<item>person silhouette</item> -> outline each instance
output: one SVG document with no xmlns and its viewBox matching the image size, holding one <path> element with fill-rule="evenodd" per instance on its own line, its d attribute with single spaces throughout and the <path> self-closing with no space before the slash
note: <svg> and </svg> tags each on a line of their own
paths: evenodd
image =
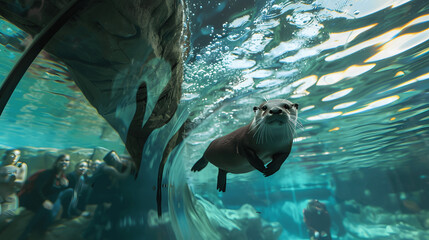
<svg viewBox="0 0 429 240">
<path fill-rule="evenodd" d="M 330 232 L 331 222 L 330 216 L 326 208 L 325 204 L 321 203 L 317 199 L 313 199 L 308 202 L 307 207 L 303 211 L 304 221 L 308 229 L 311 240 L 332 240 Z"/>
<path fill-rule="evenodd" d="M 59 204 L 56 204 L 60 194 L 63 190 L 67 189 L 69 183 L 65 175 L 65 173 L 70 163 L 70 156 L 67 154 L 61 154 L 55 161 L 51 169 L 41 170 L 32 175 L 24 184 L 21 190 L 18 194 L 20 205 L 35 213 L 29 222 L 19 238 L 19 240 L 27 239 L 30 233 L 35 229 L 36 229 L 40 232 L 44 233 L 52 222 L 58 212 Z"/>
</svg>

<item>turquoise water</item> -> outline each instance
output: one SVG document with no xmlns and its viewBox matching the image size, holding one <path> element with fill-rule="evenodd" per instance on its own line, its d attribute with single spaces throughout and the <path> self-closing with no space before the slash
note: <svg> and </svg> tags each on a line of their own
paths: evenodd
<svg viewBox="0 0 429 240">
<path fill-rule="evenodd" d="M 199 173 L 185 172 L 193 191 L 225 208 L 238 208 L 244 203 L 251 203 L 264 219 L 280 222 L 284 228 L 281 239 L 298 239 L 307 236 L 302 221 L 302 212 L 309 198 L 318 198 L 326 201 L 333 212 L 334 235 L 341 239 L 426 239 L 429 234 L 416 228 L 365 219 L 365 215 L 377 214 L 381 219 L 382 212 L 363 213 L 359 220 L 346 210 L 349 200 L 355 200 L 364 205 L 381 206 L 392 214 L 399 214 L 403 208 L 401 201 L 392 202 L 387 198 L 405 198 L 403 192 L 427 192 L 427 183 L 423 183 L 428 173 L 427 156 L 428 132 L 428 62 L 427 53 L 429 37 L 427 3 L 423 1 L 276 1 L 250 3 L 238 1 L 221 11 L 222 6 L 215 2 L 207 5 L 189 4 L 194 37 L 194 50 L 186 68 L 184 96 L 194 100 L 191 114 L 197 126 L 187 137 L 181 158 L 185 163 L 185 170 L 190 168 L 213 139 L 249 122 L 253 116 L 251 109 L 265 99 L 287 98 L 300 104 L 299 116 L 302 126 L 297 132 L 292 152 L 279 172 L 268 178 L 256 171 L 248 174 L 228 175 L 228 188 L 225 194 L 215 193 L 217 170 L 213 165 Z M 424 198 L 418 196 L 417 204 L 424 205 Z M 217 11 L 221 12 L 215 15 L 208 14 Z M 386 228 L 394 226 L 390 233 Z"/>
<path fill-rule="evenodd" d="M 428 61 L 429 37 L 429 6 L 427 1 L 243 1 L 204 1 L 187 0 L 185 9 L 186 21 L 191 33 L 189 55 L 186 61 L 181 101 L 174 119 L 150 137 L 143 152 L 144 158 L 148 159 L 147 172 L 156 171 L 162 150 L 177 129 L 186 121 L 185 140 L 171 153 L 164 176 L 163 207 L 168 212 L 172 231 L 167 234 L 170 239 L 261 239 L 261 231 L 268 237 L 273 229 L 281 229 L 271 239 L 309 239 L 301 213 L 309 199 L 318 198 L 327 205 L 332 221 L 333 239 L 429 239 L 429 169 L 428 160 L 429 128 Z M 65 65 L 48 55 L 41 54 L 20 83 L 0 119 L 0 145 L 6 147 L 68 148 L 77 146 L 84 148 L 103 147 L 124 152 L 124 145 L 117 134 L 88 102 L 73 82 Z M 227 190 L 224 194 L 216 192 L 217 170 L 212 164 L 198 174 L 189 171 L 212 140 L 250 122 L 253 117 L 253 107 L 264 99 L 285 98 L 300 104 L 299 120 L 302 125 L 297 131 L 291 154 L 278 172 L 267 178 L 257 171 L 239 175 L 229 174 Z M 21 53 L 10 46 L 1 45 L 0 50 L 0 74 L 5 77 Z M 1 23 L 1 33 L 18 39 L 23 44 L 29 39 L 27 35 L 3 19 Z M 143 196 L 128 195 L 145 202 L 134 201 L 129 210 L 140 209 L 156 194 L 147 190 Z M 146 239 L 141 236 L 161 229 L 148 229 L 145 222 L 140 230 L 123 235 L 136 239 Z M 138 178 L 136 184 L 144 188 L 151 188 L 157 177 L 149 174 Z M 218 209 L 236 210 L 248 203 L 255 209 L 243 214 Z M 259 229 L 250 220 L 260 218 L 268 222 Z M 154 208 L 152 201 L 147 208 Z"/>
<path fill-rule="evenodd" d="M 42 52 L 31 66 L 14 92 L 0 119 L 0 124 L 3 129 L 7 129 L 0 137 L 0 144 L 9 147 L 25 146 L 58 148 L 77 147 L 90 147 L 103 146 L 109 148 L 118 148 L 123 151 L 124 147 L 116 132 L 99 116 L 97 112 L 88 102 L 78 88 L 70 78 L 70 74 L 64 64 L 56 60 L 52 55 Z M 0 49 L 0 54 L 2 61 L 1 68 L 2 82 L 22 53 L 17 50 L 17 46 L 25 47 L 33 40 L 29 35 L 9 23 L 5 19 L 1 19 L 2 38 L 6 39 L 19 37 L 17 43 L 5 40 L 6 45 Z"/>
</svg>

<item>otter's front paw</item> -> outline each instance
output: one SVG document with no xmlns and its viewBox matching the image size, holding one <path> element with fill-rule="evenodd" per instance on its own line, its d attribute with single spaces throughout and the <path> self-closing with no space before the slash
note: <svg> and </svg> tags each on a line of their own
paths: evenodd
<svg viewBox="0 0 429 240">
<path fill-rule="evenodd" d="M 275 165 L 277 164 L 269 163 L 267 166 L 267 167 L 263 173 L 265 177 L 266 177 L 270 176 L 276 172 L 280 169 L 280 166 Z"/>
</svg>

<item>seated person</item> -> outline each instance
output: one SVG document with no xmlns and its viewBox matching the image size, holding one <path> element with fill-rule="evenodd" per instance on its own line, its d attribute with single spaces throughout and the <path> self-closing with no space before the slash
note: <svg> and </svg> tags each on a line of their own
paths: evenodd
<svg viewBox="0 0 429 240">
<path fill-rule="evenodd" d="M 88 176 L 87 176 L 89 164 L 89 160 L 82 160 L 75 165 L 75 171 L 68 173 L 66 176 L 69 182 L 69 188 L 73 190 L 73 191 L 61 194 L 61 203 L 63 207 L 63 212 L 62 217 L 67 218 L 73 216 L 78 216 L 85 211 L 89 195 L 89 187 L 87 183 Z"/>
<path fill-rule="evenodd" d="M 89 170 L 87 175 L 90 177 L 95 173 L 98 168 L 98 167 L 102 165 L 103 161 L 96 159 L 98 160 L 90 161 L 89 164 L 90 165 Z"/>
<path fill-rule="evenodd" d="M 325 204 L 322 203 L 315 199 L 309 201 L 307 207 L 303 211 L 304 217 L 304 221 L 309 231 L 310 237 L 311 240 L 332 240 L 330 230 L 331 223 L 330 216 L 326 208 Z"/>
<path fill-rule="evenodd" d="M 18 169 L 18 173 L 17 171 L 15 183 L 20 184 L 20 186 L 22 186 L 27 177 L 27 164 L 19 161 L 21 155 L 21 151 L 17 149 L 10 149 L 12 150 L 7 150 L 2 160 L 2 166 L 12 165 L 17 167 Z"/>
<path fill-rule="evenodd" d="M 130 175 L 132 167 L 131 163 L 122 161 L 116 152 L 112 150 L 103 158 L 104 162 L 99 165 L 93 175 L 88 179 L 88 183 L 92 186 L 92 191 L 90 201 L 92 203 L 111 202 L 112 198 L 116 198 L 114 192 L 118 187 L 118 181 L 125 178 Z"/>
<path fill-rule="evenodd" d="M 114 238 L 114 236 L 108 233 L 104 233 L 100 232 L 110 223 L 110 231 L 117 227 L 119 223 L 112 223 L 112 221 L 117 221 L 119 218 L 117 209 L 121 201 L 120 182 L 130 176 L 132 165 L 130 161 L 123 161 L 115 151 L 111 151 L 103 158 L 104 162 L 96 170 L 88 180 L 88 183 L 92 190 L 90 196 L 88 204 L 96 204 L 97 206 L 93 218 L 84 234 L 85 238 L 94 235 L 96 239 L 101 239 Z"/>
<path fill-rule="evenodd" d="M 70 188 L 74 188 L 79 185 L 79 181 L 83 180 L 87 180 L 88 176 L 87 175 L 89 168 L 89 160 L 81 160 L 75 165 L 75 169 L 74 171 L 67 174 L 66 176 L 69 181 L 69 186 Z"/>
<path fill-rule="evenodd" d="M 2 159 L 2 163 L 0 167 L 0 223 L 9 222 L 15 214 L 15 211 L 18 207 L 18 198 L 16 193 L 22 185 L 26 177 L 27 173 L 27 166 L 25 163 L 19 162 L 19 159 L 21 154 L 20 150 L 16 149 L 10 149 L 12 150 L 7 150 L 5 154 Z"/>
<path fill-rule="evenodd" d="M 17 186 L 15 182 L 18 171 L 18 167 L 11 165 L 8 165 L 0 167 L 0 226 L 6 223 L 11 221 L 13 216 L 15 215 L 15 211 L 18 207 L 18 199 L 16 194 Z"/>
<path fill-rule="evenodd" d="M 25 183 L 21 190 L 18 194 L 20 205 L 35 213 L 33 217 L 29 222 L 27 226 L 20 236 L 19 240 L 27 239 L 29 234 L 35 229 L 38 229 L 42 233 L 46 231 L 48 227 L 54 219 L 57 213 L 57 208 L 54 206 L 61 192 L 68 187 L 68 181 L 65 175 L 65 173 L 70 163 L 70 156 L 66 154 L 62 154 L 56 159 L 51 169 L 41 170 L 32 175 Z"/>
</svg>

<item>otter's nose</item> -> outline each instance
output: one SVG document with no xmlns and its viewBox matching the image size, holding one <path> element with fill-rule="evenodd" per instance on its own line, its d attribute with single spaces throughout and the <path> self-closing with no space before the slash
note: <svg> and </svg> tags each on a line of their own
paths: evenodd
<svg viewBox="0 0 429 240">
<path fill-rule="evenodd" d="M 275 115 L 279 114 L 283 111 L 281 109 L 277 108 L 273 109 L 270 109 L 269 113 Z"/>
</svg>

